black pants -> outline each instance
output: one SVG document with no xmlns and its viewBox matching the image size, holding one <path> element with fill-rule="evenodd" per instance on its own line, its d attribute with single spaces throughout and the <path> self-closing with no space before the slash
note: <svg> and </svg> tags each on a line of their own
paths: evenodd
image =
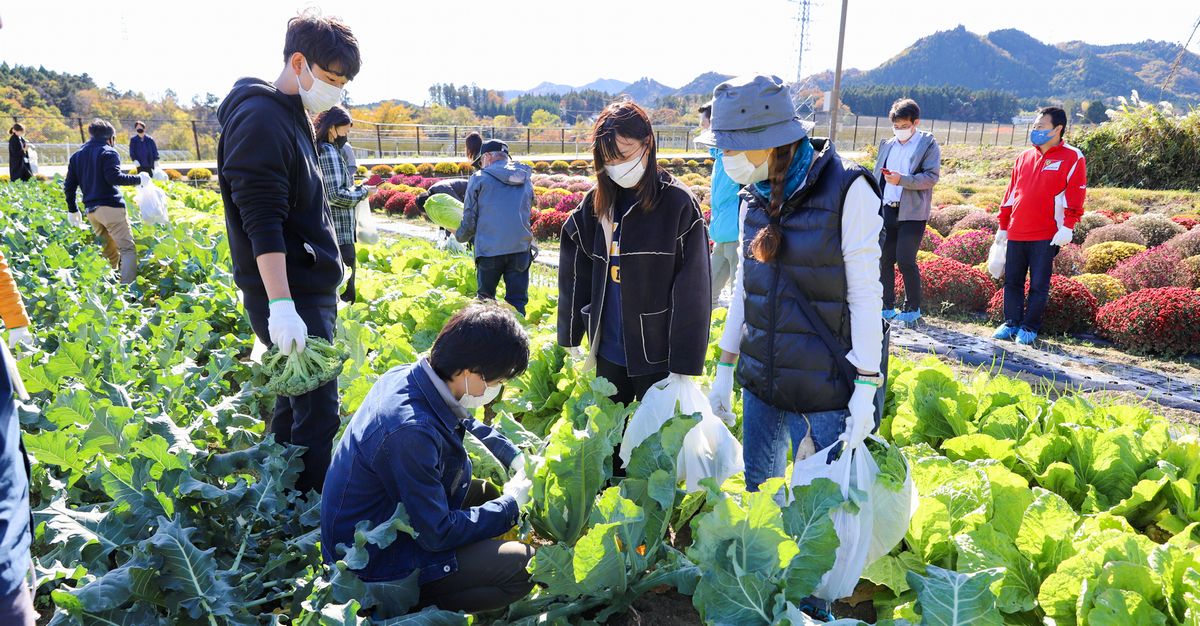
<svg viewBox="0 0 1200 626">
<path fill-rule="evenodd" d="M 526 596 L 534 586 L 526 569 L 534 554 L 533 547 L 519 542 L 490 539 L 456 549 L 457 570 L 444 578 L 422 585 L 420 595 L 420 607 L 435 605 L 441 609 L 474 613 L 504 608 Z M 468 508 L 481 505 L 500 496 L 499 490 L 489 483 L 477 479 L 472 482 L 462 508 Z"/>
<path fill-rule="evenodd" d="M 917 261 L 917 254 L 926 226 L 926 221 L 899 221 L 898 216 L 899 208 L 885 205 L 883 209 L 885 234 L 881 259 L 881 280 L 883 287 L 883 310 L 895 309 L 895 270 L 898 265 L 904 282 L 905 298 L 903 310 L 907 312 L 920 310 L 922 290 L 921 278 Z"/>
<path fill-rule="evenodd" d="M 664 373 L 636 376 L 630 376 L 626 367 L 611 362 L 597 355 L 597 377 L 605 378 L 616 387 L 617 392 L 608 399 L 614 402 L 628 405 L 635 401 L 641 401 L 648 390 L 656 383 L 666 378 L 668 373 Z M 619 445 L 612 458 L 614 477 L 622 477 L 626 475 L 619 454 Z"/>
<path fill-rule="evenodd" d="M 356 253 L 355 244 L 351 243 L 339 245 L 339 247 L 343 261 L 350 269 L 350 277 L 341 296 L 343 302 L 353 303 L 356 299 L 355 283 L 356 271 Z"/>
<path fill-rule="evenodd" d="M 154 167 L 152 163 L 148 165 L 139 165 L 137 169 L 139 173 L 145 172 L 146 173 L 153 173 Z"/>
<path fill-rule="evenodd" d="M 651 386 L 667 377 L 668 373 L 664 373 L 636 376 L 629 376 L 628 371 L 625 366 L 615 364 L 597 355 L 597 377 L 603 377 L 613 384 L 617 389 L 616 395 L 610 396 L 610 400 L 617 403 L 628 404 L 642 399 Z"/>
<path fill-rule="evenodd" d="M 338 384 L 336 379 L 302 396 L 278 397 L 269 428 L 277 442 L 307 447 L 303 456 L 304 468 L 296 482 L 296 489 L 305 492 L 312 490 L 320 492 L 331 461 L 333 441 L 340 424 L 338 390 Z M 336 304 L 316 304 L 296 299 L 296 310 L 306 325 L 308 334 L 332 341 L 336 319 Z M 264 296 L 245 294 L 245 307 L 254 332 L 263 343 L 271 345 L 268 329 L 268 305 Z"/>
<path fill-rule="evenodd" d="M 532 252 L 521 252 L 512 254 L 476 258 L 477 278 L 477 294 L 479 298 L 495 300 L 498 284 L 503 277 L 506 291 L 505 301 L 514 307 L 521 315 L 525 315 L 525 307 L 528 302 L 528 289 L 530 269 L 532 258 Z"/>
<path fill-rule="evenodd" d="M 1007 324 L 1035 332 L 1040 331 L 1049 293 L 1053 261 L 1060 248 L 1051 245 L 1049 240 L 1037 241 L 1010 241 L 1007 245 L 1005 265 L 1004 302 L 1004 317 Z M 1024 290 L 1027 274 L 1029 279 L 1029 289 L 1027 301 Z"/>
</svg>

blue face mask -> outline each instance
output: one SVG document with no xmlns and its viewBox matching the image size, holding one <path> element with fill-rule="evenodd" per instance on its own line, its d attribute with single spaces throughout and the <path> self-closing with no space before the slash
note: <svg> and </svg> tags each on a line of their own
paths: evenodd
<svg viewBox="0 0 1200 626">
<path fill-rule="evenodd" d="M 1037 146 L 1040 146 L 1045 144 L 1053 139 L 1053 129 L 1045 130 L 1034 129 L 1030 133 L 1030 139 L 1031 143 Z"/>
</svg>

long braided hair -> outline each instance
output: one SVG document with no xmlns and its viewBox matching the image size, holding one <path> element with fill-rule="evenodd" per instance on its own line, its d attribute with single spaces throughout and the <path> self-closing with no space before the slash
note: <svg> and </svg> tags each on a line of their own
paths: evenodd
<svg viewBox="0 0 1200 626">
<path fill-rule="evenodd" d="M 762 263 L 770 263 L 781 253 L 783 245 L 782 229 L 780 225 L 780 215 L 785 201 L 787 173 L 801 143 L 797 142 L 773 148 L 768 154 L 768 178 L 771 188 L 771 193 L 768 211 L 770 222 L 767 227 L 759 231 L 751 243 L 750 250 L 756 260 Z"/>
</svg>

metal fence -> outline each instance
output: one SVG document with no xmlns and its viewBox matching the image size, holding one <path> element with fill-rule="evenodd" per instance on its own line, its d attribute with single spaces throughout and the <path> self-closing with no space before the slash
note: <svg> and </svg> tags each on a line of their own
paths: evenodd
<svg viewBox="0 0 1200 626">
<path fill-rule="evenodd" d="M 483 137 L 503 140 L 508 144 L 511 153 L 519 156 L 538 155 L 589 158 L 591 154 L 590 128 L 572 127 L 537 128 L 530 127 L 452 126 L 409 124 L 385 124 L 357 121 L 349 134 L 357 156 L 370 158 L 443 157 L 462 156 L 465 152 L 465 138 L 472 132 L 479 132 Z M 698 149 L 694 141 L 699 132 L 695 127 L 662 126 L 654 128 L 660 153 L 686 152 Z"/>
<path fill-rule="evenodd" d="M 350 141 L 358 157 L 366 159 L 445 158 L 461 157 L 465 151 L 465 137 L 472 132 L 506 141 L 514 155 L 588 159 L 591 153 L 590 127 L 558 127 L 552 128 L 391 124 L 356 121 L 350 133 Z M 148 134 L 155 138 L 164 162 L 179 162 L 215 160 L 219 128 L 215 121 L 145 119 Z M 41 165 L 62 165 L 87 138 L 87 117 L 67 118 L 24 118 L 20 120 L 27 128 L 26 138 L 37 147 Z M 920 128 L 932 132 L 942 145 L 958 144 L 1013 146 L 1028 145 L 1029 125 L 923 120 Z M 890 136 L 892 124 L 887 118 L 849 115 L 839 118 L 838 143 L 843 150 L 861 150 Z M 700 129 L 680 126 L 655 126 L 660 153 L 667 154 L 702 150 L 695 142 Z M 125 159 L 135 120 L 109 120 L 117 127 L 116 146 Z M 828 136 L 830 120 L 828 114 L 819 114 L 813 136 Z M 6 163 L 7 153 L 0 150 L 0 163 Z"/>
<path fill-rule="evenodd" d="M 1033 124 L 1009 124 L 921 119 L 920 129 L 932 133 L 941 145 L 1010 146 L 1017 147 L 1030 145 L 1028 136 Z M 892 135 L 892 123 L 889 118 L 881 117 L 848 115 L 839 117 L 837 142 L 841 150 L 861 150 L 869 146 L 878 146 L 879 142 Z M 828 136 L 830 131 L 830 120 L 828 114 L 820 114 L 815 121 L 814 136 Z M 1079 125 L 1071 128 L 1091 128 L 1091 126 Z"/>
</svg>

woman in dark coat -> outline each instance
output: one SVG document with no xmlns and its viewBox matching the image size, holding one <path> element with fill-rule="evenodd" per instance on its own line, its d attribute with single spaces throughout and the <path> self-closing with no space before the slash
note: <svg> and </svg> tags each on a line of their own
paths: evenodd
<svg viewBox="0 0 1200 626">
<path fill-rule="evenodd" d="M 31 166 L 28 160 L 28 145 L 23 136 L 25 132 L 23 125 L 16 123 L 10 128 L 9 151 L 9 159 L 10 181 L 29 181 L 33 175 Z"/>
</svg>

